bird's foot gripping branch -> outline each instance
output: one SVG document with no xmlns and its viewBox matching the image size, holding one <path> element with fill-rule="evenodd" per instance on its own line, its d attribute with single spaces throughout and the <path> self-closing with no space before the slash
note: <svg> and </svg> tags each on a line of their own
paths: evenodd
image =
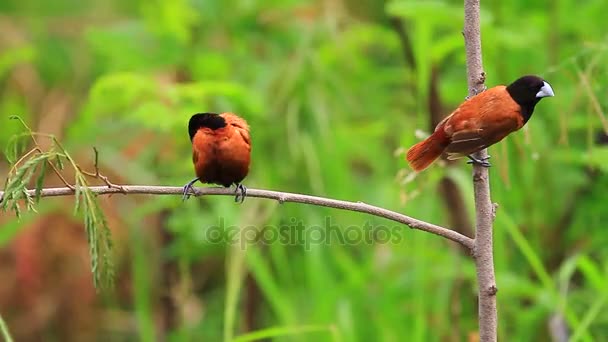
<svg viewBox="0 0 608 342">
<path fill-rule="evenodd" d="M 33 132 L 21 118 L 16 115 L 10 118 L 19 121 L 24 128 L 23 132 L 12 137 L 6 148 L 6 157 L 11 165 L 5 183 L 4 190 L 0 196 L 0 209 L 4 211 L 12 211 L 19 218 L 22 213 L 22 204 L 29 211 L 35 211 L 34 205 L 38 203 L 43 194 L 43 186 L 45 177 L 49 171 L 57 176 L 72 193 L 75 197 L 75 203 L 74 212 L 83 215 L 85 229 L 89 243 L 89 249 L 93 274 L 93 280 L 95 287 L 110 287 L 113 282 L 114 270 L 111 257 L 112 249 L 111 234 L 95 193 L 89 189 L 89 179 L 96 179 L 101 181 L 109 188 L 119 192 L 125 192 L 124 188 L 110 182 L 108 178 L 100 173 L 98 165 L 98 151 L 94 148 L 95 171 L 91 172 L 83 170 L 57 139 L 53 135 Z M 70 181 L 65 177 L 63 170 L 68 167 L 74 175 L 74 179 Z M 44 146 L 50 146 L 44 150 L 39 142 L 42 138 L 50 142 Z M 35 185 L 35 190 L 31 191 L 26 188 L 33 181 Z M 25 146 L 33 146 L 27 152 Z"/>
<path fill-rule="evenodd" d="M 473 157 L 475 156 L 470 155 L 466 156 L 468 157 L 469 161 L 467 161 L 467 164 L 478 165 L 485 167 L 491 167 L 491 165 L 489 161 L 490 157 L 489 155 L 480 159 Z"/>
</svg>

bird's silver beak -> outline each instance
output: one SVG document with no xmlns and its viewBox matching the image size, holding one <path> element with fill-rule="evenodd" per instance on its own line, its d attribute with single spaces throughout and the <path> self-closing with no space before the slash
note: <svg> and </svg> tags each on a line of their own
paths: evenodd
<svg viewBox="0 0 608 342">
<path fill-rule="evenodd" d="M 554 92 L 552 88 L 547 82 L 543 82 L 543 85 L 540 90 L 536 95 L 536 98 L 551 97 L 555 96 L 554 95 Z"/>
</svg>

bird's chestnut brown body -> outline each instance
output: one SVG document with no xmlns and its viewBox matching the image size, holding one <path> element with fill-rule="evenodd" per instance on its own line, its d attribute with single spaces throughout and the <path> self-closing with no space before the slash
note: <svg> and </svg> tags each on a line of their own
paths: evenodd
<svg viewBox="0 0 608 342">
<path fill-rule="evenodd" d="M 535 106 L 542 97 L 553 96 L 553 91 L 549 84 L 537 76 L 524 76 L 508 86 L 497 86 L 487 90 L 467 100 L 437 125 L 433 133 L 426 139 L 410 148 L 407 153 L 406 159 L 415 171 L 422 171 L 445 151 L 450 160 L 464 157 L 488 147 L 502 140 L 509 134 L 522 128 L 532 115 Z"/>
<path fill-rule="evenodd" d="M 189 132 L 192 143 L 193 161 L 196 175 L 202 183 L 213 183 L 228 187 L 234 184 L 239 185 L 249 172 L 251 144 L 248 124 L 245 120 L 232 113 L 224 113 L 219 115 L 211 113 L 203 113 L 192 116 L 189 123 Z"/>
</svg>

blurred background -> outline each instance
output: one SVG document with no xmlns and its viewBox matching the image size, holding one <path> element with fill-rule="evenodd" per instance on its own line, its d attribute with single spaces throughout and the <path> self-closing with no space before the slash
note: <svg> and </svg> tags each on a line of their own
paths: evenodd
<svg viewBox="0 0 608 342">
<path fill-rule="evenodd" d="M 8 116 L 18 114 L 35 130 L 56 135 L 84 169 L 93 169 L 93 146 L 99 150 L 100 170 L 115 183 L 182 186 L 194 176 L 186 124 L 193 113 L 233 111 L 249 121 L 253 138 L 252 169 L 244 183 L 249 187 L 311 194 L 375 204 L 472 235 L 474 213 L 470 165 L 441 162 L 414 176 L 404 162 L 404 151 L 426 134 L 467 96 L 461 1 L 291 0 L 159 0 L 147 1 L 3 0 L 0 4 L 0 146 L 3 154 L 10 137 L 24 129 Z M 0 215 L 0 312 L 16 341 L 227 341 L 264 336 L 273 341 L 476 341 L 477 313 L 475 270 L 469 254 L 445 239 L 357 213 L 250 198 L 238 206 L 231 197 L 192 198 L 184 203 L 176 196 L 113 196 L 99 198 L 113 234 L 116 287 L 96 294 L 81 215 L 73 215 L 74 198 L 43 198 L 36 210 L 17 220 L 10 212 Z M 512 341 L 608 340 L 608 203 L 608 125 L 606 1 L 602 0 L 516 1 L 482 2 L 482 47 L 488 87 L 508 83 L 527 73 L 542 75 L 554 88 L 556 96 L 541 101 L 526 128 L 490 149 L 492 197 L 499 207 L 494 229 L 500 339 Z M 222 239 L 224 231 L 236 231 L 244 227 L 259 238 Z M 297 225 L 305 238 L 280 242 L 272 232 L 293 232 Z M 330 225 L 337 236 L 348 231 L 349 241 L 320 239 Z M 49 172 L 44 186 L 61 186 L 61 182 Z M 4 178 L 11 165 L 0 157 L 0 174 Z"/>
</svg>

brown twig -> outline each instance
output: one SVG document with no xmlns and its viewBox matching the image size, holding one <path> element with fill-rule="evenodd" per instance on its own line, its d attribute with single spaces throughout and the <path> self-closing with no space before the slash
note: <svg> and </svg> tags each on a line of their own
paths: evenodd
<svg viewBox="0 0 608 342">
<path fill-rule="evenodd" d="M 492 233 L 495 208 L 491 201 L 489 183 L 489 173 L 487 168 L 479 165 L 474 165 L 473 172 L 474 190 L 476 213 L 476 228 L 473 253 L 475 261 L 478 284 L 479 336 L 481 342 L 497 341 L 497 317 L 496 294 L 497 290 L 494 271 L 493 254 L 493 240 Z M 467 80 L 469 96 L 473 96 L 484 90 L 485 74 L 482 63 L 480 24 L 479 18 L 480 8 L 480 0 L 464 0 L 464 27 L 463 32 L 465 43 L 467 66 Z M 483 159 L 488 157 L 487 150 L 485 149 L 476 154 L 476 158 Z"/>
<path fill-rule="evenodd" d="M 109 188 L 115 188 L 120 190 L 124 193 L 125 192 L 122 186 L 117 185 L 111 182 L 110 182 L 108 177 L 101 174 L 99 169 L 98 158 L 98 151 L 96 147 L 93 147 L 94 153 L 94 166 L 95 172 L 89 172 L 84 170 L 79 166 L 78 165 L 78 170 L 83 174 L 89 177 L 90 177 L 102 180 L 107 186 Z"/>
<path fill-rule="evenodd" d="M 473 240 L 468 237 L 450 229 L 419 220 L 387 209 L 359 202 L 352 202 L 307 195 L 258 189 L 247 189 L 247 198 L 263 198 L 276 200 L 280 203 L 290 202 L 306 204 L 364 213 L 383 218 L 407 225 L 411 228 L 420 230 L 444 237 L 460 244 L 471 250 L 473 249 Z M 123 185 L 118 187 L 94 186 L 87 189 L 99 195 L 120 193 L 129 194 L 172 195 L 183 195 L 183 187 Z M 234 190 L 229 188 L 209 187 L 193 188 L 190 194 L 194 196 L 213 195 L 219 195 L 234 196 Z M 75 194 L 71 188 L 46 188 L 40 190 L 40 197 L 69 196 Z M 34 195 L 36 190 L 27 190 L 30 195 Z M 0 192 L 0 201 L 5 193 Z"/>
</svg>

